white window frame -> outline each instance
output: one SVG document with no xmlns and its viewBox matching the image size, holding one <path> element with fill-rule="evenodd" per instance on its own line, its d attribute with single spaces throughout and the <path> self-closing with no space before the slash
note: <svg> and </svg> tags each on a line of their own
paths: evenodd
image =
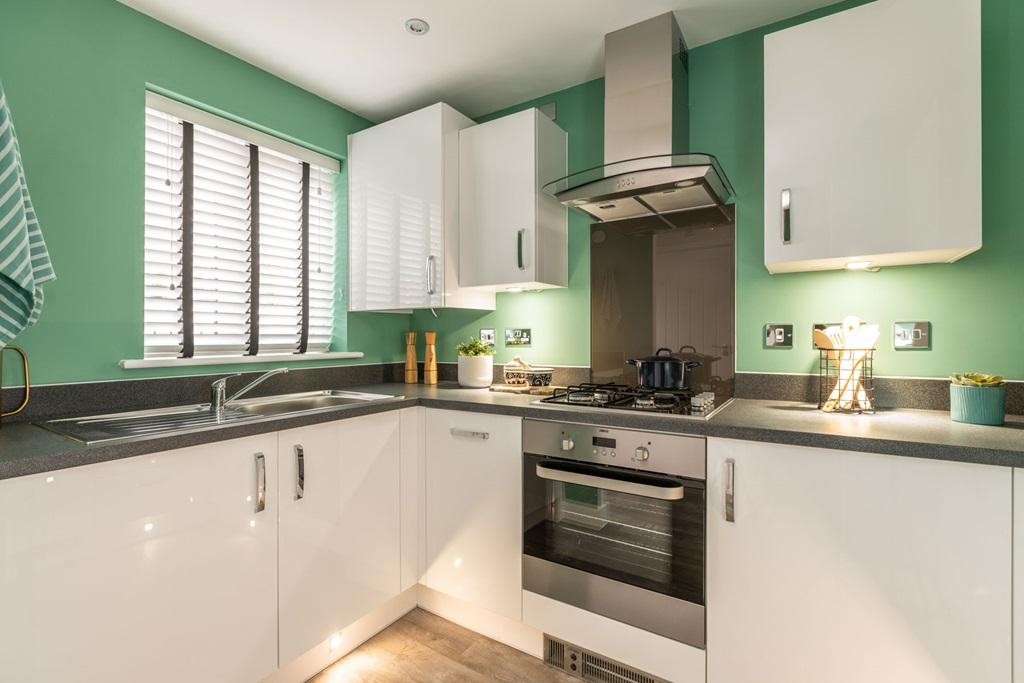
<svg viewBox="0 0 1024 683">
<path fill-rule="evenodd" d="M 332 173 L 340 172 L 340 161 L 310 149 L 151 91 L 146 92 L 146 109 L 153 109 L 186 122 L 230 136 L 255 147 L 252 154 L 274 152 L 294 159 L 306 166 L 306 174 L 312 172 L 318 179 L 324 177 L 316 168 Z M 155 367 L 277 362 L 284 360 L 346 359 L 363 357 L 363 353 L 322 350 L 311 352 L 298 352 L 271 347 L 270 352 L 250 350 L 248 354 L 231 353 L 220 355 L 210 351 L 191 356 L 155 354 L 141 359 L 119 361 L 122 368 L 146 368 Z M 313 219 L 310 215 L 313 203 L 312 198 L 308 204 L 311 208 L 303 213 L 303 223 L 308 226 L 303 244 L 311 247 L 311 240 L 320 239 L 311 234 Z M 250 340 L 258 349 L 260 332 L 258 326 L 250 329 Z M 311 273 L 307 271 L 301 286 L 309 293 L 313 280 Z M 310 321 L 311 308 L 307 305 L 302 309 L 301 320 Z M 326 316 L 320 315 L 319 330 L 322 338 Z M 327 296 L 326 291 L 316 291 L 321 302 Z M 321 276 L 318 287 L 323 290 L 327 278 Z M 253 179 L 258 179 L 255 162 L 253 162 Z M 325 224 L 322 220 L 318 227 L 322 236 Z M 307 196 L 311 191 L 308 181 L 304 186 Z M 331 255 L 332 265 L 337 252 Z M 304 258 L 308 263 L 309 257 L 307 253 Z M 255 286 L 255 282 L 250 282 L 250 287 Z M 310 327 L 306 321 L 305 330 Z M 302 337 L 307 338 L 304 330 Z"/>
</svg>

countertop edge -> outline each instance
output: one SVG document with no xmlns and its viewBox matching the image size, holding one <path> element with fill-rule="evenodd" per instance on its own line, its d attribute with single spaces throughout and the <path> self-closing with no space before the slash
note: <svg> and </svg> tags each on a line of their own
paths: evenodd
<svg viewBox="0 0 1024 683">
<path fill-rule="evenodd" d="M 275 418 L 192 433 L 160 436 L 149 439 L 105 443 L 89 446 L 58 435 L 36 425 L 18 424 L 7 426 L 0 434 L 0 445 L 7 430 L 20 430 L 11 445 L 16 448 L 19 438 L 53 441 L 53 448 L 39 448 L 45 452 L 0 461 L 0 480 L 32 475 L 240 438 L 417 406 L 431 408 L 505 415 L 535 419 L 583 423 L 697 436 L 721 438 L 887 455 L 1011 467 L 1024 465 L 1024 431 L 1020 450 L 938 443 L 797 430 L 778 427 L 745 426 L 720 422 L 721 414 L 706 421 L 681 419 L 669 416 L 602 411 L 586 412 L 544 405 L 476 400 L 472 397 L 417 396 L 413 394 L 364 405 L 347 406 L 324 412 Z"/>
</svg>

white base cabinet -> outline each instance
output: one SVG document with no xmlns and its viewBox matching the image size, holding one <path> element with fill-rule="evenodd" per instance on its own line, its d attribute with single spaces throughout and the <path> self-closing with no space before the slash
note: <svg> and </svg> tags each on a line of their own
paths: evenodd
<svg viewBox="0 0 1024 683">
<path fill-rule="evenodd" d="M 134 683 L 178 683 L 185 681 L 252 683 L 277 669 L 277 491 L 277 434 L 269 434 L 2 481 L 0 491 L 0 679 L 19 682 Z M 262 511 L 257 512 L 257 454 L 262 454 L 266 484 Z"/>
<path fill-rule="evenodd" d="M 1006 683 L 1011 677 L 1011 525 L 1013 513 L 1011 470 L 1007 468 L 717 439 L 708 439 L 707 674 L 708 683 L 862 683 L 872 681 L 907 683 Z M 732 462 L 734 475 L 734 523 L 725 520 L 726 462 Z"/>
<path fill-rule="evenodd" d="M 459 136 L 460 158 L 460 283 L 465 286 L 490 288 L 500 292 L 509 289 L 543 289 L 568 286 L 568 227 L 567 208 L 542 190 L 543 186 L 565 176 L 567 172 L 567 134 L 538 109 L 532 108 L 461 130 Z"/>
<path fill-rule="evenodd" d="M 279 434 L 280 492 L 279 564 L 280 662 L 286 664 L 399 594 L 401 557 L 399 453 L 399 412 L 387 412 L 284 431 Z"/>
<path fill-rule="evenodd" d="M 981 0 L 879 0 L 764 36 L 764 245 L 766 269 L 775 273 L 843 268 L 854 261 L 879 266 L 952 262 L 982 247 L 981 90 Z"/>
<path fill-rule="evenodd" d="M 425 411 L 425 458 L 426 586 L 516 621 L 522 620 L 522 498 L 521 418 L 507 416 L 429 409 Z"/>
</svg>

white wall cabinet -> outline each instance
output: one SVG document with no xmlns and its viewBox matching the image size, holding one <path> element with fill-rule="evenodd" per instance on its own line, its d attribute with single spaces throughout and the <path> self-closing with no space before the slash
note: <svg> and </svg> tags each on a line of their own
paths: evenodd
<svg viewBox="0 0 1024 683">
<path fill-rule="evenodd" d="M 279 434 L 280 552 L 280 662 L 289 662 L 400 593 L 400 542 L 399 413 L 388 412 L 284 431 Z"/>
<path fill-rule="evenodd" d="M 716 439 L 708 439 L 707 676 L 709 683 L 756 681 L 762 683 L 862 683 L 866 681 L 1006 683 L 1011 676 L 1011 549 L 1012 493 L 1011 470 L 1006 468 Z M 725 521 L 725 461 L 734 462 L 735 522 Z"/>
<path fill-rule="evenodd" d="M 522 484 L 521 419 L 514 417 L 428 409 L 425 413 L 425 472 L 426 566 L 425 583 L 428 587 L 517 621 L 522 619 L 521 547 L 522 543 Z"/>
<path fill-rule="evenodd" d="M 439 103 L 348 136 L 349 206 L 349 291 L 348 308 L 352 311 L 376 311 L 449 307 L 494 310 L 495 304 L 493 293 L 459 288 L 459 211 L 458 200 L 459 166 L 458 132 L 474 123 L 446 104 Z"/>
<path fill-rule="evenodd" d="M 859 261 L 881 266 L 955 261 L 982 246 L 981 161 L 981 45 L 980 0 L 880 0 L 764 36 L 765 138 L 764 231 L 765 263 L 771 273 L 834 269 Z M 784 210 L 783 195 L 788 191 L 789 211 Z"/>
<path fill-rule="evenodd" d="M 211 681 L 253 683 L 277 668 L 277 493 L 270 484 L 277 477 L 277 435 L 268 434 L 8 480 L 0 483 L 0 679 L 15 681 L 73 681 L 86 683 Z M 267 485 L 263 510 L 257 512 L 257 454 L 262 454 Z"/>
<path fill-rule="evenodd" d="M 544 185 L 565 176 L 567 172 L 567 134 L 538 109 L 532 108 L 460 130 L 460 201 L 461 285 L 475 287 L 482 286 L 501 291 L 511 288 L 538 289 L 568 286 L 568 242 L 567 209 L 541 189 Z"/>
</svg>

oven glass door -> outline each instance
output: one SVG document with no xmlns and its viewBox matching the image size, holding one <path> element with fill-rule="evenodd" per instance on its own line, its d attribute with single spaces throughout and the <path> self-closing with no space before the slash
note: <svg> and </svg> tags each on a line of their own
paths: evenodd
<svg viewBox="0 0 1024 683">
<path fill-rule="evenodd" d="M 703 481 L 642 473 L 632 470 L 525 454 L 524 459 L 524 554 L 701 605 L 704 601 L 705 488 Z"/>
</svg>

